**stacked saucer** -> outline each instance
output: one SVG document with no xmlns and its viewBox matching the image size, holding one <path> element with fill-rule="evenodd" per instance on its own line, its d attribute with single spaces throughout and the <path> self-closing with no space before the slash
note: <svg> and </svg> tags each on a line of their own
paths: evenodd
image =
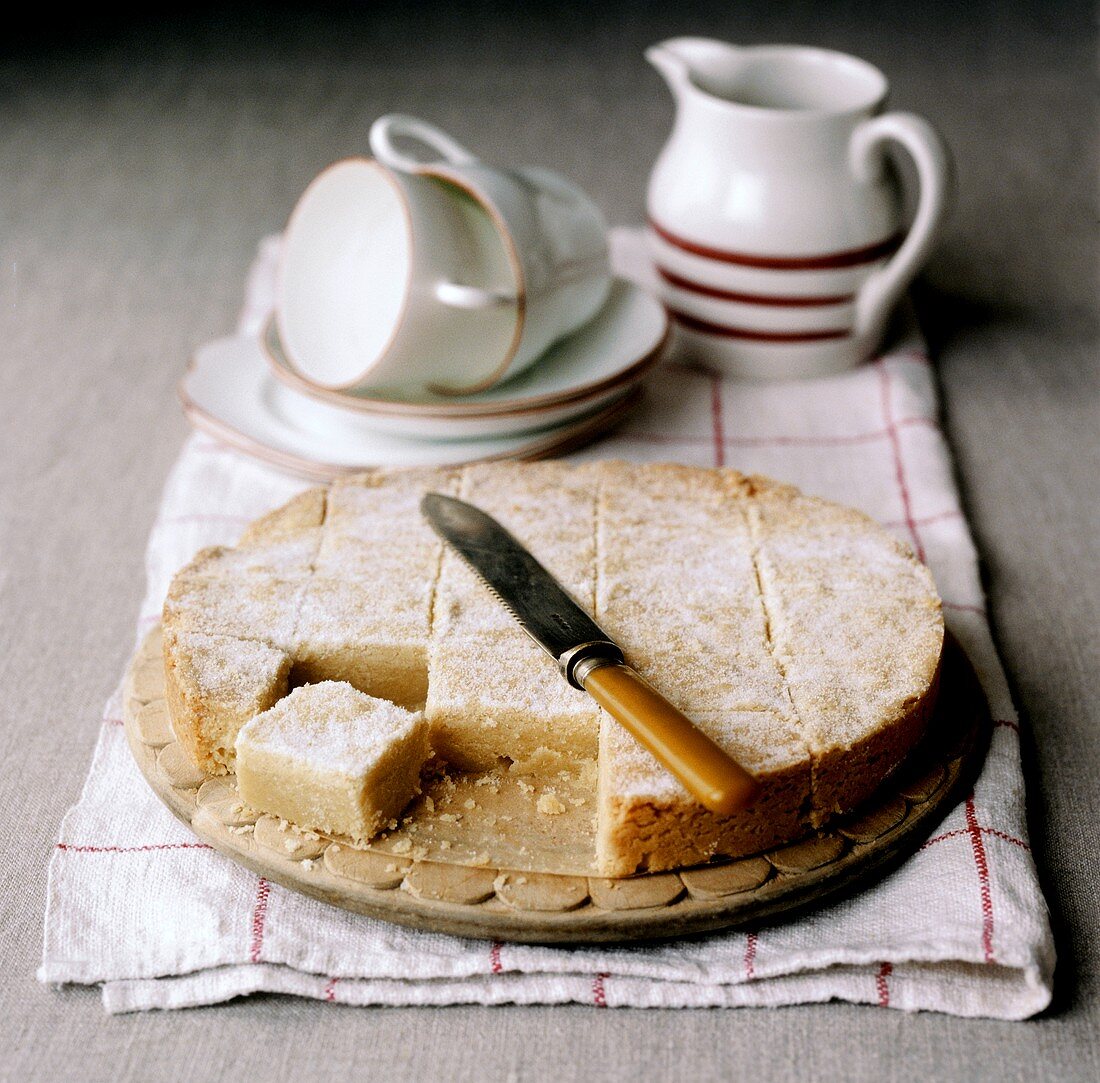
<svg viewBox="0 0 1100 1083">
<path fill-rule="evenodd" d="M 641 397 L 640 383 L 660 358 L 668 333 L 667 313 L 648 291 L 616 276 L 604 306 L 591 321 L 550 348 L 535 366 L 482 392 L 460 397 L 436 395 L 425 398 L 373 397 L 319 389 L 302 380 L 288 363 L 273 319 L 259 336 L 236 336 L 215 341 L 199 349 L 178 389 L 186 414 L 195 427 L 265 462 L 311 479 L 326 480 L 372 466 L 457 464 L 501 458 L 534 459 L 567 452 L 593 439 L 624 418 Z"/>
<path fill-rule="evenodd" d="M 349 158 L 324 169 L 297 202 L 280 244 L 271 317 L 259 335 L 220 340 L 200 349 L 179 389 L 186 413 L 196 426 L 272 464 L 314 478 L 327 478 L 377 465 L 454 464 L 497 458 L 535 458 L 569 450 L 616 423 L 640 397 L 639 382 L 660 354 L 668 332 L 666 312 L 653 295 L 612 272 L 604 217 L 585 194 L 565 179 L 542 168 L 502 169 L 486 164 L 435 127 L 414 118 L 394 114 L 375 122 L 369 139 L 376 158 Z M 410 157 L 396 141 L 428 148 L 430 161 Z"/>
</svg>

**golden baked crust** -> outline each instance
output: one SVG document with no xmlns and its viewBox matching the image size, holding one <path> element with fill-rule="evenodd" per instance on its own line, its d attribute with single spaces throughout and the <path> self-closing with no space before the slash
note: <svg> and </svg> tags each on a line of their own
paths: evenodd
<svg viewBox="0 0 1100 1083">
<path fill-rule="evenodd" d="M 263 643 L 173 627 L 165 629 L 163 643 L 166 679 L 166 697 L 175 736 L 209 774 L 225 774 L 233 767 L 234 745 L 238 729 L 256 715 L 268 709 L 287 694 L 291 660 L 288 654 Z"/>
<path fill-rule="evenodd" d="M 864 515 L 764 478 L 680 465 L 604 462 L 581 465 L 500 463 L 450 470 L 378 470 L 304 493 L 248 528 L 238 547 L 203 550 L 175 577 L 164 608 L 169 706 L 179 739 L 208 770 L 232 770 L 235 734 L 242 724 L 302 682 L 344 679 L 362 692 L 425 711 L 434 748 L 460 766 L 485 768 L 501 757 L 540 764 L 546 772 L 599 758 L 598 864 L 604 875 L 621 875 L 753 852 L 792 839 L 863 801 L 901 761 L 923 733 L 937 690 L 944 622 L 931 576 L 909 551 Z M 459 493 L 497 517 L 524 542 L 618 641 L 638 670 L 763 782 L 762 797 L 753 808 L 727 819 L 711 815 L 585 695 L 563 684 L 557 670 L 421 520 L 417 503 L 430 490 Z M 243 668 L 237 682 L 214 679 L 236 664 Z"/>
</svg>

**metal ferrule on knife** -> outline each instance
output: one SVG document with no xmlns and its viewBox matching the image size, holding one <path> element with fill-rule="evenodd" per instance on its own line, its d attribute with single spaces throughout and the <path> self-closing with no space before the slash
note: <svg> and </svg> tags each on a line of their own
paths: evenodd
<svg viewBox="0 0 1100 1083">
<path fill-rule="evenodd" d="M 585 681 L 590 673 L 600 666 L 612 664 L 625 664 L 625 658 L 622 651 L 614 642 L 607 640 L 597 640 L 580 644 L 563 653 L 557 660 L 563 675 L 569 684 L 576 688 L 583 690 Z"/>
</svg>

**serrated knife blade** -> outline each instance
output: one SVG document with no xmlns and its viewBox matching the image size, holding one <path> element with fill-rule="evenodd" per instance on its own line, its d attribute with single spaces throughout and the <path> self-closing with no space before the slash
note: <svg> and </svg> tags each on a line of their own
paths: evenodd
<svg viewBox="0 0 1100 1083">
<path fill-rule="evenodd" d="M 754 778 L 628 665 L 621 650 L 522 544 L 491 516 L 463 500 L 437 493 L 427 493 L 420 503 L 422 514 L 437 533 L 457 553 L 534 641 L 556 660 L 567 682 L 585 691 L 621 724 L 707 808 L 723 816 L 749 806 L 759 790 Z"/>
</svg>

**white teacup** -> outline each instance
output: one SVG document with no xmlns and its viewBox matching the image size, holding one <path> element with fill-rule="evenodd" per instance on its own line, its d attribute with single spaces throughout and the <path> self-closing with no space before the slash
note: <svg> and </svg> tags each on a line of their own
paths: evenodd
<svg viewBox="0 0 1100 1083">
<path fill-rule="evenodd" d="M 295 207 L 286 229 L 278 272 L 276 321 L 288 361 L 306 381 L 328 390 L 388 392 L 413 396 L 431 390 L 455 393 L 472 392 L 494 382 L 503 358 L 513 352 L 522 305 L 508 253 L 490 213 L 460 189 L 437 177 L 392 172 L 372 160 L 361 158 L 335 162 L 312 182 Z"/>
<path fill-rule="evenodd" d="M 441 178 L 464 190 L 493 216 L 511 262 L 518 307 L 516 336 L 508 352 L 499 355 L 497 367 L 481 388 L 517 375 L 543 354 L 553 343 L 581 327 L 597 314 L 607 300 L 611 281 L 606 224 L 600 211 L 582 191 L 556 173 L 541 168 L 501 169 L 485 164 L 440 129 L 413 117 L 393 114 L 377 119 L 370 131 L 370 145 L 376 159 L 402 175 Z M 426 160 L 402 152 L 394 143 L 399 137 L 428 147 L 433 156 Z"/>
</svg>

